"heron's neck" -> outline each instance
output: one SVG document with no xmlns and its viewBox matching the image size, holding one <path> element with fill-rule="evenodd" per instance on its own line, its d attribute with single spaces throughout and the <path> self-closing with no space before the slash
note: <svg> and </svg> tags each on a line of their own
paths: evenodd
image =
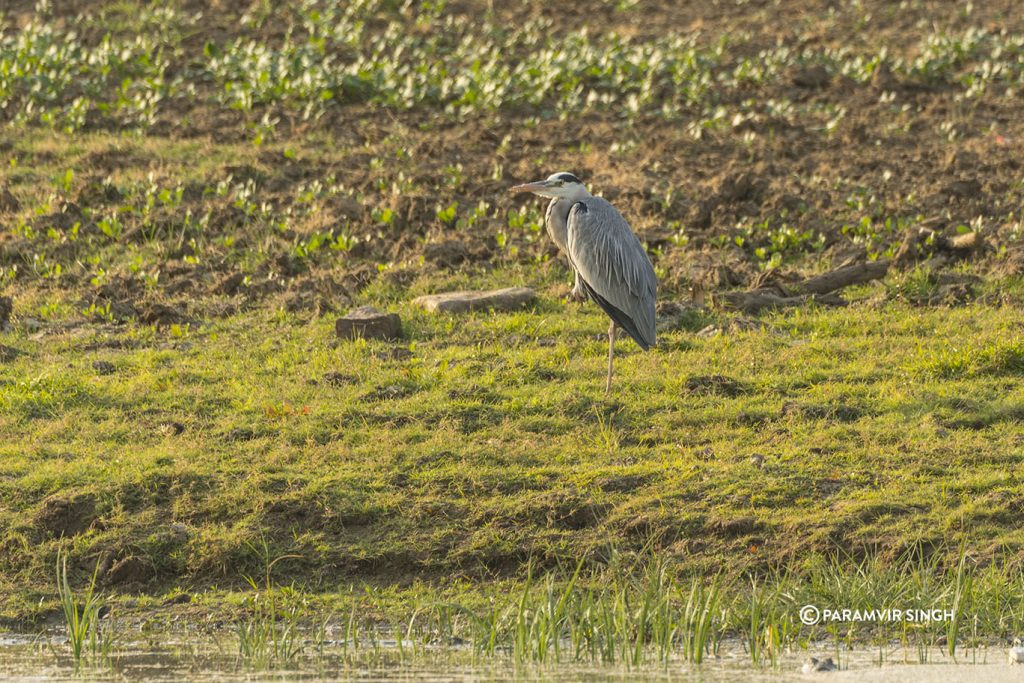
<svg viewBox="0 0 1024 683">
<path fill-rule="evenodd" d="M 570 210 L 576 200 L 572 200 L 560 197 L 551 199 L 546 212 L 545 221 L 548 232 L 551 238 L 562 252 L 567 252 L 567 218 Z"/>
<path fill-rule="evenodd" d="M 591 198 L 592 196 L 584 187 L 577 185 L 573 188 L 573 192 L 570 196 L 563 198 L 571 204 Z"/>
</svg>

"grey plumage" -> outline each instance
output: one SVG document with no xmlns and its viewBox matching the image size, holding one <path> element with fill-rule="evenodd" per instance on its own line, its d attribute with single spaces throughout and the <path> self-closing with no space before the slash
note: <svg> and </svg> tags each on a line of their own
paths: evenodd
<svg viewBox="0 0 1024 683">
<path fill-rule="evenodd" d="M 512 192 L 531 192 L 551 199 L 545 215 L 547 232 L 560 251 L 566 255 L 575 274 L 574 295 L 585 294 L 599 304 L 612 320 L 609 330 L 609 355 L 606 391 L 610 390 L 616 325 L 625 330 L 645 352 L 656 344 L 655 309 L 657 283 L 653 267 L 642 244 L 617 209 L 605 199 L 592 196 L 574 175 L 566 173 L 556 173 L 545 180 L 512 187 Z"/>
<path fill-rule="evenodd" d="M 567 244 L 570 261 L 590 294 L 618 325 L 628 333 L 645 351 L 656 344 L 655 309 L 656 293 L 656 279 L 653 267 L 641 243 L 619 212 L 603 198 L 590 197 L 575 203 L 569 212 L 567 224 Z"/>
<path fill-rule="evenodd" d="M 576 278 L 574 292 L 587 294 L 598 303 L 621 328 L 625 330 L 645 350 L 656 344 L 655 316 L 656 278 L 646 251 L 619 212 L 604 198 L 590 196 L 580 200 L 556 198 L 549 203 L 545 218 L 547 232 L 560 251 L 567 256 Z"/>
</svg>

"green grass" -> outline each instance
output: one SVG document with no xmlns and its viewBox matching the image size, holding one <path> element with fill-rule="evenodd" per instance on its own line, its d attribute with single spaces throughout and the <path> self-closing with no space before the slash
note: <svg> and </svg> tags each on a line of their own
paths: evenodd
<svg viewBox="0 0 1024 683">
<path fill-rule="evenodd" d="M 896 304 L 878 309 L 804 310 L 768 317 L 764 329 L 699 340 L 688 329 L 663 333 L 658 350 L 647 355 L 620 341 L 616 389 L 603 396 L 602 316 L 592 307 L 577 309 L 546 299 L 520 313 L 435 318 L 383 297 L 404 316 L 411 357 L 391 361 L 385 342 L 334 341 L 331 320 L 256 312 L 196 326 L 180 337 L 164 327 L 76 325 L 38 341 L 18 329 L 0 340 L 26 354 L 0 366 L 0 429 L 10 436 L 0 446 L 3 544 L 25 552 L 4 553 L 4 571 L 27 587 L 40 584 L 60 543 L 59 529 L 46 513 L 58 501 L 87 496 L 90 517 L 72 540 L 74 555 L 141 556 L 156 584 L 232 585 L 262 565 L 252 548 L 266 534 L 272 555 L 298 555 L 287 571 L 328 589 L 352 577 L 459 575 L 484 578 L 523 568 L 529 558 L 547 564 L 591 555 L 610 541 L 629 548 L 653 540 L 672 561 L 692 571 L 735 571 L 790 564 L 797 569 L 812 555 L 844 548 L 857 555 L 965 541 L 983 557 L 1019 553 L 1020 534 L 1008 523 L 1015 515 L 1019 375 L 1006 350 L 982 354 L 979 372 L 937 373 L 966 329 L 978 348 L 1015 348 L 1006 335 L 1022 321 L 1016 308 L 913 309 Z M 743 391 L 721 393 L 692 390 L 711 374 L 731 378 Z M 101 376 L 92 366 L 99 359 L 114 364 L 115 373 Z"/>
</svg>

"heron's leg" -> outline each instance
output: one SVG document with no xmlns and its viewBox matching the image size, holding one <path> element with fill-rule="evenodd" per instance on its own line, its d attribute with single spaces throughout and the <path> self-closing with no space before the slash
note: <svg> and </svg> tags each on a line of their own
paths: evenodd
<svg viewBox="0 0 1024 683">
<path fill-rule="evenodd" d="M 606 393 L 610 393 L 613 371 L 613 359 L 614 345 L 616 333 L 615 321 L 611 321 L 608 334 L 609 339 L 608 372 L 606 386 Z"/>
</svg>

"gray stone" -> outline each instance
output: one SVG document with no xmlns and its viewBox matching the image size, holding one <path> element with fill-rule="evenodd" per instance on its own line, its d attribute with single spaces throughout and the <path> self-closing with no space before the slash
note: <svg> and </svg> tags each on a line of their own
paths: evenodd
<svg viewBox="0 0 1024 683">
<path fill-rule="evenodd" d="M 838 671 L 838 668 L 831 658 L 820 659 L 813 657 L 809 657 L 805 662 L 800 672 L 807 674 L 817 672 L 825 672 Z"/>
<path fill-rule="evenodd" d="M 371 306 L 366 306 L 357 309 L 336 321 L 336 333 L 338 337 L 347 339 L 356 338 L 397 339 L 402 336 L 401 320 L 398 314 L 382 312 Z"/>
<path fill-rule="evenodd" d="M 536 297 L 534 290 L 524 287 L 516 287 L 482 292 L 468 291 L 455 292 L 422 296 L 413 300 L 414 304 L 418 305 L 431 312 L 459 313 L 482 309 L 491 309 L 505 311 L 517 309 L 522 307 L 533 301 Z"/>
</svg>

